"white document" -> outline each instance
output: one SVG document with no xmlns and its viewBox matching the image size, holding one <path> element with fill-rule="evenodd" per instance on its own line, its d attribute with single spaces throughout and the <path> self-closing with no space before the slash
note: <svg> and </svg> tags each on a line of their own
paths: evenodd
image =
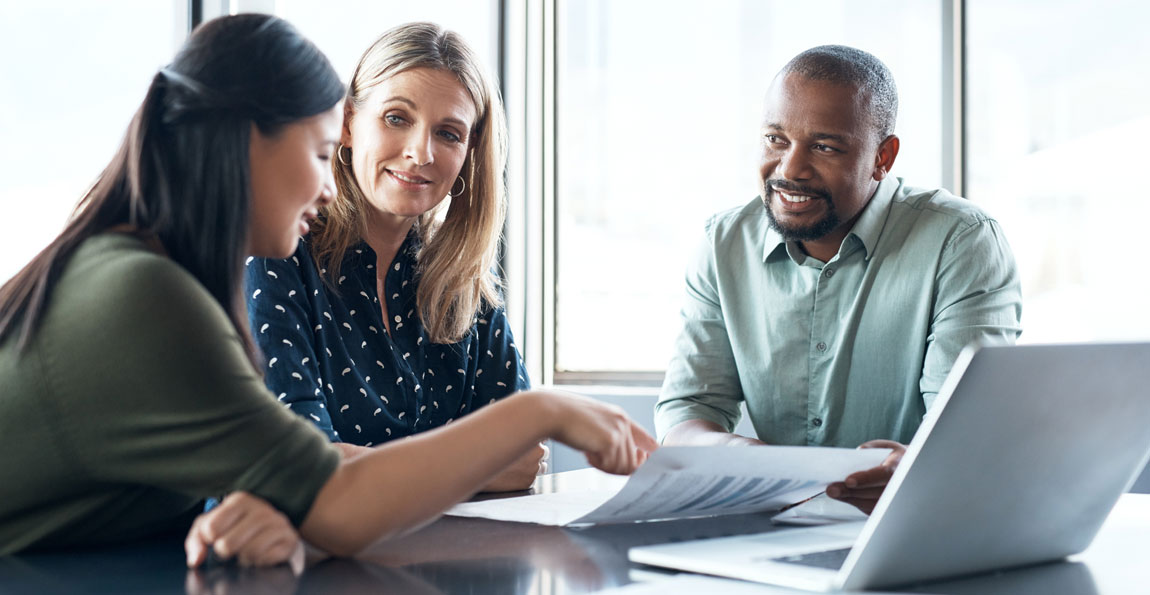
<svg viewBox="0 0 1150 595">
<path fill-rule="evenodd" d="M 876 466 L 890 453 L 884 449 L 846 449 L 842 448 L 761 446 L 757 447 L 661 447 L 617 490 L 554 493 L 462 503 L 448 510 L 448 515 L 563 526 L 677 519 L 775 510 L 818 494 L 830 483 L 841 480 L 851 473 Z"/>
<path fill-rule="evenodd" d="M 832 499 L 823 494 L 801 504 L 788 509 L 772 517 L 771 521 L 777 524 L 807 526 L 812 526 L 868 520 L 868 516 L 850 504 Z"/>
</svg>

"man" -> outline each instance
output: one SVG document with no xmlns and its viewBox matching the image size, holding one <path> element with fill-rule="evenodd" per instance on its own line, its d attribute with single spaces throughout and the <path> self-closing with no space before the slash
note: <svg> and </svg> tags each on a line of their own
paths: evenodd
<svg viewBox="0 0 1150 595">
<path fill-rule="evenodd" d="M 873 55 L 845 46 L 820 46 L 797 55 L 777 74 L 767 94 L 762 125 L 761 194 L 748 205 L 715 215 L 707 223 L 704 245 L 688 270 L 683 325 L 656 409 L 656 427 L 663 444 L 770 444 L 886 447 L 895 450 L 882 466 L 855 474 L 829 487 L 827 493 L 869 513 L 963 346 L 977 339 L 1012 343 L 1020 333 L 1021 293 L 1012 253 L 998 224 L 975 205 L 942 190 L 918 190 L 889 175 L 901 146 L 894 133 L 898 96 L 890 71 Z M 731 434 L 739 418 L 739 402 L 745 402 L 758 439 Z"/>
</svg>

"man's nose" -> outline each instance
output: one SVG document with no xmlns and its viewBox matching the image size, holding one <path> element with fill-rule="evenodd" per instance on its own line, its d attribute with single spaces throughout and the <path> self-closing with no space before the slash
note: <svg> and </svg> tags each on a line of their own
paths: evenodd
<svg viewBox="0 0 1150 595">
<path fill-rule="evenodd" d="M 785 152 L 780 161 L 778 169 L 780 175 L 784 178 L 790 180 L 810 179 L 810 168 L 811 164 L 807 152 L 797 147 L 791 147 Z"/>
</svg>

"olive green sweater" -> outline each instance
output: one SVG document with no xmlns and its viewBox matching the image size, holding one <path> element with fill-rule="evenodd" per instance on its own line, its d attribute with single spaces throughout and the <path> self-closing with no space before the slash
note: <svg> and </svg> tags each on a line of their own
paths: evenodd
<svg viewBox="0 0 1150 595">
<path fill-rule="evenodd" d="M 24 352 L 16 353 L 14 336 L 0 346 L 0 536 L 0 555 L 33 548 L 121 541 L 157 532 L 194 510 L 205 497 L 242 489 L 268 500 L 299 526 L 317 495 L 338 464 L 339 455 L 322 434 L 277 403 L 247 359 L 239 335 L 221 307 L 195 278 L 173 261 L 150 250 L 139 240 L 122 234 L 103 234 L 86 241 L 70 259 L 53 293 L 42 323 Z"/>
</svg>

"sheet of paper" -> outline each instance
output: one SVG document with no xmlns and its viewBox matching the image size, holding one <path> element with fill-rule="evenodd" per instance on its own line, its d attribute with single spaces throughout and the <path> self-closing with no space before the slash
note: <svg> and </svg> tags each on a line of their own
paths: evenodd
<svg viewBox="0 0 1150 595">
<path fill-rule="evenodd" d="M 615 496 L 626 481 L 627 477 L 619 477 L 618 485 L 613 489 L 586 491 L 567 491 L 554 493 L 491 499 L 481 501 L 460 503 L 448 510 L 447 515 L 539 524 L 555 526 L 566 526 L 583 516 L 591 512 Z"/>
<path fill-rule="evenodd" d="M 772 517 L 772 522 L 779 524 L 809 526 L 858 521 L 864 521 L 869 517 L 853 506 L 844 502 L 834 500 L 823 494 L 802 504 L 786 510 Z"/>
<path fill-rule="evenodd" d="M 864 450 L 815 447 L 662 447 L 617 490 L 544 494 L 463 503 L 447 511 L 448 515 L 562 526 L 676 519 L 777 510 L 783 506 L 816 495 L 832 482 L 841 480 L 851 473 L 878 465 L 890 451 L 879 449 Z"/>
</svg>

